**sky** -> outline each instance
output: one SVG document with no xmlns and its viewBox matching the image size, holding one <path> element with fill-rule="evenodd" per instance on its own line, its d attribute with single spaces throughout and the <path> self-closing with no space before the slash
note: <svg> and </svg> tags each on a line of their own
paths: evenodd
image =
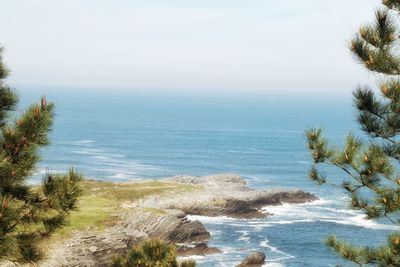
<svg viewBox="0 0 400 267">
<path fill-rule="evenodd" d="M 163 0 L 70 0 L 66 1 L 52 0 L 1 0 L 0 33 L 0 44 L 5 48 L 4 59 L 11 72 L 8 83 L 15 86 L 57 88 L 75 88 L 103 90 L 178 90 L 255 91 L 268 92 L 272 91 L 303 92 L 324 91 L 337 92 L 352 91 L 357 84 L 374 81 L 374 75 L 368 73 L 354 61 L 347 48 L 348 42 L 360 25 L 372 21 L 374 10 L 381 5 L 379 0 Z"/>
</svg>

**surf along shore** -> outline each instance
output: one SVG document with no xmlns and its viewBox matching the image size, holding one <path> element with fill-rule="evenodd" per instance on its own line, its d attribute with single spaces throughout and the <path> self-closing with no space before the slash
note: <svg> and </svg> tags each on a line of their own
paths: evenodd
<svg viewBox="0 0 400 267">
<path fill-rule="evenodd" d="M 79 203 L 79 210 L 71 213 L 69 224 L 57 233 L 51 239 L 43 241 L 43 248 L 47 250 L 47 258 L 38 265 L 43 266 L 107 266 L 116 255 L 123 253 L 129 248 L 148 238 L 161 238 L 176 243 L 178 256 L 203 255 L 221 253 L 220 248 L 211 248 L 207 246 L 207 241 L 212 238 L 210 234 L 200 221 L 190 221 L 186 215 L 219 216 L 224 216 L 242 219 L 253 219 L 266 217 L 274 215 L 260 209 L 270 205 L 280 205 L 284 203 L 304 203 L 317 200 L 315 195 L 299 190 L 256 190 L 248 188 L 244 179 L 236 175 L 228 174 L 198 177 L 190 176 L 178 176 L 161 180 L 120 183 L 104 182 L 92 180 L 87 180 L 82 183 L 83 193 Z"/>
</svg>

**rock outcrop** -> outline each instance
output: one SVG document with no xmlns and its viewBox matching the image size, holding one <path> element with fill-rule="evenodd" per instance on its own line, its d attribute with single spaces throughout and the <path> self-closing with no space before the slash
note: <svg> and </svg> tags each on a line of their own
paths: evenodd
<svg viewBox="0 0 400 267">
<path fill-rule="evenodd" d="M 189 221 L 185 215 L 219 216 L 223 215 L 238 218 L 258 218 L 271 215 L 261 211 L 261 208 L 270 205 L 279 205 L 283 203 L 303 203 L 317 199 L 314 195 L 298 190 L 254 190 L 247 187 L 244 179 L 235 175 L 224 174 L 204 177 L 182 176 L 165 179 L 166 183 L 193 184 L 199 185 L 199 190 L 190 190 L 181 192 L 177 194 L 156 194 L 131 203 L 121 203 L 121 209 L 116 209 L 116 215 L 119 219 L 111 226 L 100 232 L 84 231 L 73 233 L 72 237 L 54 244 L 48 254 L 48 259 L 40 264 L 40 266 L 107 266 L 114 256 L 125 252 L 129 248 L 147 238 L 155 237 L 177 243 L 190 243 L 178 248 L 178 254 L 182 256 L 211 254 L 221 252 L 215 248 L 210 248 L 203 242 L 210 239 L 210 234 L 200 221 Z M 265 254 L 252 254 L 239 266 L 260 266 L 265 260 Z"/>
<path fill-rule="evenodd" d="M 280 205 L 283 203 L 294 203 L 292 204 L 304 203 L 317 200 L 315 195 L 299 190 L 257 190 L 251 189 L 246 186 L 246 181 L 240 176 L 229 174 L 220 174 L 222 175 L 204 176 L 200 177 L 192 176 L 178 176 L 166 179 L 168 181 L 176 183 L 201 185 L 204 189 L 199 192 L 190 192 L 176 196 L 167 196 L 163 198 L 157 197 L 158 198 L 150 197 L 135 203 L 130 207 L 145 207 L 150 206 L 162 209 L 176 209 L 184 211 L 187 215 L 218 216 L 226 216 L 236 218 L 249 219 L 260 218 L 272 215 L 267 212 L 262 212 L 261 208 L 270 205 Z"/>
<path fill-rule="evenodd" d="M 258 252 L 254 252 L 256 253 L 253 253 L 248 256 L 238 265 L 235 267 L 261 267 L 265 262 L 266 257 L 264 253 Z"/>
<path fill-rule="evenodd" d="M 185 220 L 181 222 L 181 224 L 174 229 L 169 235 L 169 240 L 176 243 L 195 242 L 200 242 L 205 241 L 210 239 L 210 234 L 206 229 L 203 224 L 199 221 L 188 221 L 185 217 Z"/>
<path fill-rule="evenodd" d="M 178 207 L 188 215 L 217 216 L 226 216 L 234 218 L 247 219 L 263 218 L 273 214 L 266 212 L 261 212 L 261 208 L 271 205 L 280 205 L 283 203 L 289 203 L 296 204 L 309 202 L 318 199 L 313 195 L 299 190 L 291 191 L 265 192 L 265 194 L 258 192 L 258 196 L 240 199 L 234 198 L 221 199 L 210 203 L 204 203 L 201 205 L 191 206 L 187 205 Z"/>
<path fill-rule="evenodd" d="M 53 249 L 51 249 L 47 259 L 39 265 L 44 267 L 65 266 L 108 266 L 115 256 L 126 252 L 128 248 L 138 244 L 148 237 L 145 233 L 141 232 L 129 227 L 119 225 L 102 232 L 77 232 L 70 238 L 54 244 Z"/>
<path fill-rule="evenodd" d="M 208 240 L 210 237 L 209 233 L 200 221 L 192 221 L 188 220 L 184 212 L 180 210 L 166 209 L 159 213 L 147 212 L 140 210 L 130 213 L 126 213 L 124 219 L 126 223 L 132 228 L 145 233 L 152 238 L 154 237 L 178 243 L 191 242 L 200 242 Z"/>
<path fill-rule="evenodd" d="M 203 256 L 208 255 L 221 253 L 222 251 L 217 248 L 208 247 L 208 245 L 204 243 L 198 243 L 200 244 L 196 244 L 194 247 L 186 246 L 182 246 L 178 247 L 177 251 L 177 255 L 180 256 L 185 257 L 190 256 L 199 255 Z"/>
<path fill-rule="evenodd" d="M 182 211 L 174 210 L 168 210 L 159 213 L 140 211 L 125 212 L 121 222 L 107 229 L 103 232 L 76 233 L 73 237 L 55 244 L 47 260 L 40 265 L 48 267 L 59 266 L 67 267 L 78 266 L 83 266 L 87 267 L 96 266 L 108 266 L 114 257 L 124 253 L 130 248 L 147 238 L 160 238 L 173 242 L 198 243 L 209 239 L 210 235 L 201 222 L 188 220 Z M 210 251 L 205 250 L 201 251 L 200 247 L 196 250 L 200 253 L 207 253 Z M 196 249 L 191 252 L 195 253 Z"/>
</svg>

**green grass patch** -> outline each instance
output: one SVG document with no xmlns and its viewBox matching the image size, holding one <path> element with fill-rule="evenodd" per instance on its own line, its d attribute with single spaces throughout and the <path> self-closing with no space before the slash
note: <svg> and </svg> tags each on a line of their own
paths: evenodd
<svg viewBox="0 0 400 267">
<path fill-rule="evenodd" d="M 114 218 L 111 213 L 112 204 L 109 200 L 104 198 L 91 195 L 85 195 L 80 198 L 79 203 L 78 210 L 73 211 L 68 218 L 68 224 L 61 229 L 57 231 L 55 237 L 67 237 L 75 230 L 84 230 L 89 228 L 101 230 L 107 226 L 107 222 L 111 223 Z"/>
<path fill-rule="evenodd" d="M 196 185 L 173 183 L 159 181 L 120 183 L 105 182 L 92 180 L 84 180 L 81 184 L 83 191 L 83 195 L 79 198 L 78 209 L 72 212 L 69 217 L 67 225 L 55 233 L 51 240 L 67 238 L 76 230 L 102 230 L 106 228 L 117 220 L 116 214 L 122 211 L 121 204 L 128 202 L 133 202 L 145 197 L 156 195 L 175 194 L 181 192 L 189 192 L 201 189 L 201 186 Z M 142 212 L 151 212 L 157 214 L 165 214 L 163 210 L 152 208 L 142 208 Z"/>
<path fill-rule="evenodd" d="M 192 185 L 188 184 L 183 184 L 173 183 L 158 181 L 123 183 L 119 183 L 105 182 L 90 180 L 83 181 L 84 192 L 94 194 L 99 196 L 108 197 L 106 198 L 121 202 L 128 201 L 135 201 L 142 198 L 152 195 L 158 195 L 168 193 L 179 192 L 183 192 L 195 190 L 199 188 L 199 186 Z"/>
</svg>

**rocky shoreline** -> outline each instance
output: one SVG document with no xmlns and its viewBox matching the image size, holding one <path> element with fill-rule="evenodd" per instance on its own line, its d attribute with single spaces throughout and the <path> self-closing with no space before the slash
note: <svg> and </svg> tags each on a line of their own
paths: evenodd
<svg viewBox="0 0 400 267">
<path fill-rule="evenodd" d="M 119 218 L 114 224 L 101 231 L 93 230 L 75 232 L 70 238 L 57 242 L 51 246 L 46 260 L 38 265 L 43 266 L 107 266 L 115 255 L 123 253 L 130 247 L 141 242 L 145 239 L 155 237 L 164 239 L 178 244 L 178 256 L 203 255 L 221 253 L 220 249 L 207 247 L 207 241 L 212 237 L 200 221 L 189 221 L 186 215 L 219 216 L 225 216 L 242 219 L 255 219 L 272 215 L 266 212 L 261 212 L 261 208 L 270 205 L 279 205 L 283 203 L 304 203 L 318 199 L 315 195 L 298 190 L 256 190 L 248 188 L 244 179 L 236 175 L 224 174 L 218 175 L 198 177 L 192 176 L 179 176 L 166 179 L 162 182 L 170 183 L 193 184 L 198 185 L 199 190 L 163 195 L 155 194 L 130 203 L 121 203 L 121 207 L 115 210 L 115 215 Z"/>
</svg>

